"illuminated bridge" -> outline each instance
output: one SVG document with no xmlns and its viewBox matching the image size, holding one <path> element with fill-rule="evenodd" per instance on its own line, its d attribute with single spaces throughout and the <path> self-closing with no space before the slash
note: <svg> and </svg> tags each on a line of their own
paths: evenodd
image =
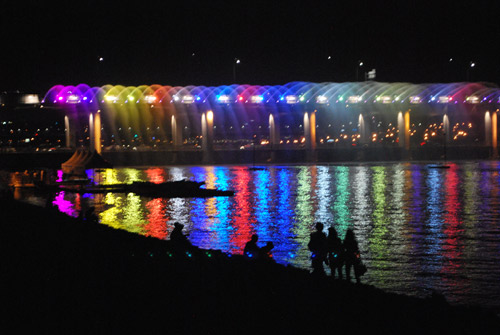
<svg viewBox="0 0 500 335">
<path fill-rule="evenodd" d="M 41 102 L 41 111 L 58 110 L 64 113 L 65 147 L 75 147 L 81 142 L 96 150 L 154 150 L 158 149 L 177 150 L 200 150 L 208 160 L 213 151 L 225 148 L 242 149 L 254 148 L 274 150 L 285 148 L 301 148 L 309 152 L 322 148 L 391 147 L 408 150 L 413 147 L 440 145 L 444 142 L 454 146 L 483 146 L 497 151 L 497 116 L 500 104 L 500 89 L 496 86 L 479 83 L 422 84 L 368 82 L 328 83 L 293 82 L 283 85 L 271 86 L 237 85 L 211 87 L 199 86 L 178 87 L 155 85 L 130 86 L 110 85 L 99 87 L 58 85 L 51 88 Z"/>
</svg>

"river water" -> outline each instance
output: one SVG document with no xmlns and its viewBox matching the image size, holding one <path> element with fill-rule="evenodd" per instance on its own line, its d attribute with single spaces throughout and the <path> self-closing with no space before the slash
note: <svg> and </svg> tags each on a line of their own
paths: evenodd
<svg viewBox="0 0 500 335">
<path fill-rule="evenodd" d="M 342 239 L 348 227 L 354 229 L 364 262 L 369 269 L 361 281 L 387 291 L 425 297 L 434 290 L 444 295 L 451 304 L 475 304 L 500 310 L 500 161 L 451 163 L 450 169 L 434 169 L 423 163 L 386 163 L 329 165 L 263 166 L 260 170 L 245 166 L 162 167 L 109 169 L 99 172 L 88 171 L 89 177 L 97 184 L 127 183 L 135 181 L 160 182 L 185 179 L 207 182 L 205 187 L 236 191 L 234 197 L 194 198 L 151 198 L 138 196 L 133 193 L 83 194 L 60 192 L 51 201 L 59 210 L 73 216 L 91 206 L 95 205 L 101 224 L 167 240 L 175 222 L 183 223 L 192 243 L 202 248 L 218 249 L 230 253 L 241 253 L 252 234 L 258 233 L 260 246 L 271 240 L 274 244 L 273 257 L 279 263 L 310 269 L 310 253 L 306 247 L 315 222 L 324 222 L 325 230 L 333 224 Z M 23 195 L 26 201 L 43 205 L 46 200 L 30 195 Z"/>
</svg>

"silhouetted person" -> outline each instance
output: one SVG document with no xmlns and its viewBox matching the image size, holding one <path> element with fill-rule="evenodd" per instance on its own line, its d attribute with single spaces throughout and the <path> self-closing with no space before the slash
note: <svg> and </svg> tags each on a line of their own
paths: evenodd
<svg viewBox="0 0 500 335">
<path fill-rule="evenodd" d="M 271 251 L 274 247 L 274 244 L 271 242 L 267 242 L 267 244 L 259 249 L 259 259 L 272 259 Z"/>
<path fill-rule="evenodd" d="M 174 228 L 171 233 L 170 235 L 170 239 L 174 247 L 174 248 L 181 249 L 188 249 L 191 245 L 188 239 L 183 233 L 182 231 L 184 227 L 184 225 L 177 222 L 174 223 Z"/>
<path fill-rule="evenodd" d="M 246 244 L 244 250 L 244 256 L 249 258 L 253 258 L 255 259 L 259 257 L 260 249 L 257 244 L 258 239 L 258 235 L 257 234 L 253 234 L 250 239 Z"/>
<path fill-rule="evenodd" d="M 310 234 L 310 239 L 308 246 L 309 249 L 312 253 L 311 257 L 313 272 L 313 274 L 323 275 L 325 274 L 323 264 L 325 262 L 327 262 L 327 252 L 326 235 L 323 231 L 323 224 L 318 222 L 316 225 L 316 231 Z"/>
<path fill-rule="evenodd" d="M 339 279 L 342 279 L 342 267 L 344 263 L 344 248 L 341 240 L 338 236 L 337 232 L 334 227 L 330 227 L 328 230 L 329 233 L 327 239 L 328 262 L 331 270 L 331 274 L 332 278 L 335 278 L 335 271 L 337 271 Z"/>
<path fill-rule="evenodd" d="M 356 270 L 356 266 L 360 264 L 361 260 L 360 259 L 360 254 L 358 244 L 355 238 L 354 233 L 352 229 L 348 229 L 343 243 L 345 251 L 345 257 L 346 279 L 350 282 L 350 275 L 351 267 L 353 267 L 355 271 L 356 282 L 360 284 L 360 275 Z"/>
</svg>

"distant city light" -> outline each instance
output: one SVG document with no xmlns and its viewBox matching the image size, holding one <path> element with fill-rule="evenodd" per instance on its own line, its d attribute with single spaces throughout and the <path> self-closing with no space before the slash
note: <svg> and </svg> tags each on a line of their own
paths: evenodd
<svg viewBox="0 0 500 335">
<path fill-rule="evenodd" d="M 23 104 L 36 104 L 40 103 L 38 95 L 34 94 L 27 94 L 23 96 L 21 100 Z"/>
</svg>

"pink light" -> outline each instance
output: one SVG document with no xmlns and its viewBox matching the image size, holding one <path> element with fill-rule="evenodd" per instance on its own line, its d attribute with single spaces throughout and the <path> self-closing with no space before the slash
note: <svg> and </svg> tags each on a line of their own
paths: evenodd
<svg viewBox="0 0 500 335">
<path fill-rule="evenodd" d="M 58 97 L 58 100 L 61 101 L 63 100 L 63 97 Z"/>
</svg>

